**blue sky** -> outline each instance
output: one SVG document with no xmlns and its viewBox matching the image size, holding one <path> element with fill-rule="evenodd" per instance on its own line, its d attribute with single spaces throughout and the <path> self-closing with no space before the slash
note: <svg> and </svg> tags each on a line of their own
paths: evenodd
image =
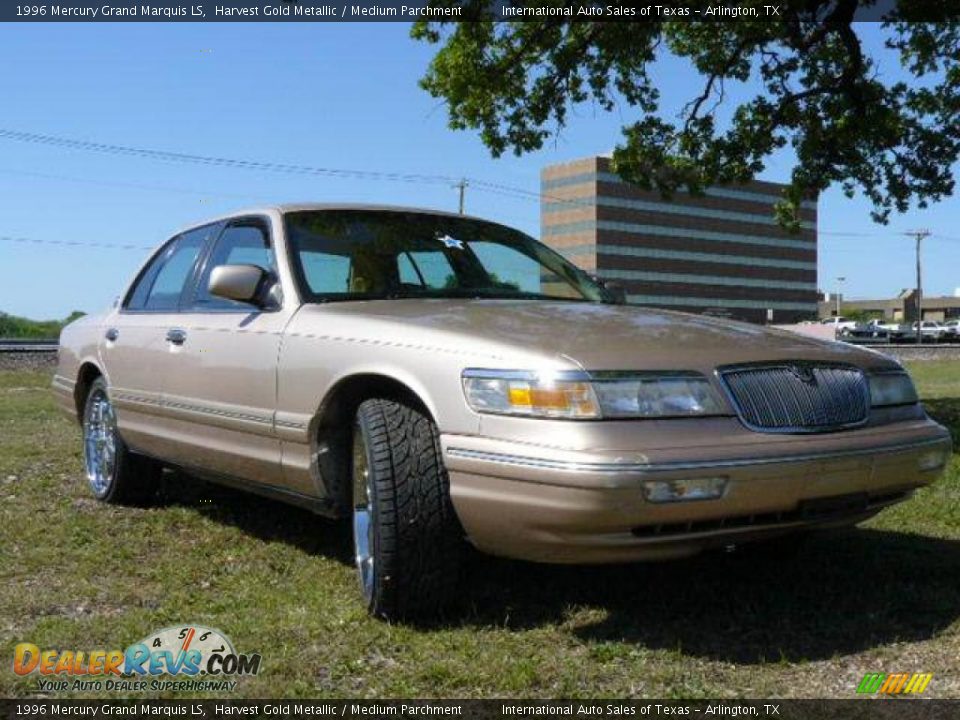
<svg viewBox="0 0 960 720">
<path fill-rule="evenodd" d="M 445 108 L 416 85 L 434 49 L 409 39 L 407 24 L 106 24 L 0 25 L 0 96 L 3 128 L 100 142 L 196 154 L 316 166 L 471 177 L 537 191 L 542 165 L 609 151 L 616 144 L 621 124 L 634 116 L 628 106 L 608 115 L 590 106 L 577 108 L 561 137 L 536 154 L 493 160 L 474 133 L 447 130 Z M 302 176 L 188 165 L 0 140 L 0 237 L 154 246 L 191 221 L 258 203 L 304 200 L 378 202 L 455 210 L 456 190 L 442 185 Z M 960 204 L 952 198 L 928 210 L 893 217 L 888 227 L 873 224 L 863 199 L 849 200 L 833 188 L 820 199 L 820 285 L 832 290 L 837 276 L 846 276 L 845 292 L 851 296 L 888 296 L 913 284 L 913 243 L 900 232 L 925 225 L 937 235 L 926 242 L 926 294 L 951 294 L 960 284 Z M 145 257 L 146 251 L 0 241 L 0 310 L 41 319 L 65 316 L 71 310 L 95 311 L 110 303 Z M 468 188 L 467 211 L 539 234 L 539 204 Z M 700 86 L 684 63 L 668 59 L 656 69 L 666 108 L 676 108 Z M 787 178 L 791 157 L 786 153 L 772 159 L 761 178 L 776 181 Z M 878 26 L 862 25 L 857 29 L 871 51 L 881 46 Z M 895 57 L 881 53 L 880 72 L 893 78 L 901 74 Z M 732 93 L 731 98 L 746 97 L 747 89 Z"/>
</svg>

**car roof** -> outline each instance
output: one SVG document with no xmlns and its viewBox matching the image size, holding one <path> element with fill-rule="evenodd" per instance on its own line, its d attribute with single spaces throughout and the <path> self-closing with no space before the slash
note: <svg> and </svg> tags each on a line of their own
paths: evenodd
<svg viewBox="0 0 960 720">
<path fill-rule="evenodd" d="M 360 210 L 390 212 L 409 212 L 454 217 L 473 217 L 442 210 L 409 206 L 397 206 L 386 204 L 340 203 L 327 203 L 306 202 L 302 203 L 289 203 L 274 205 L 274 209 L 282 213 L 309 211 L 336 210 Z"/>
<path fill-rule="evenodd" d="M 274 213 L 286 214 L 296 212 L 319 211 L 342 211 L 346 210 L 409 213 L 413 213 L 492 222 L 475 216 L 428 208 L 379 204 L 302 202 L 298 203 L 285 203 L 257 206 L 245 208 L 195 222 L 178 229 L 175 235 L 209 224 L 252 215 L 262 215 Z"/>
</svg>

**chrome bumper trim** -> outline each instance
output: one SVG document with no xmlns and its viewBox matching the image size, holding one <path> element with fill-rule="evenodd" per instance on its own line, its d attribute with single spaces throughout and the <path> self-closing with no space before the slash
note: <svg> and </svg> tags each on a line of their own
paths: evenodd
<svg viewBox="0 0 960 720">
<path fill-rule="evenodd" d="M 448 457 L 529 468 L 577 473 L 618 474 L 623 473 L 651 473 L 696 470 L 707 470 L 826 460 L 867 455 L 889 454 L 938 445 L 951 446 L 950 438 L 943 437 L 913 442 L 842 451 L 758 458 L 688 462 L 638 463 L 603 463 L 564 461 L 451 447 L 445 452 Z"/>
</svg>

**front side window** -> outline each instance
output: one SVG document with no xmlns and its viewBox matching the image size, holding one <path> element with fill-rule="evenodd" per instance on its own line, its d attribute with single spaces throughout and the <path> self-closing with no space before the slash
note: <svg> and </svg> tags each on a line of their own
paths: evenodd
<svg viewBox="0 0 960 720">
<path fill-rule="evenodd" d="M 206 263 L 198 284 L 194 305 L 201 309 L 233 309 L 250 311 L 250 304 L 213 296 L 209 291 L 209 279 L 214 268 L 223 265 L 245 264 L 258 266 L 269 272 L 276 273 L 276 265 L 267 229 L 261 221 L 251 220 L 238 222 L 227 227 L 217 241 Z"/>
<path fill-rule="evenodd" d="M 130 310 L 162 311 L 178 311 L 181 295 L 192 274 L 201 250 L 212 231 L 213 226 L 206 226 L 184 233 L 172 241 L 166 250 L 160 253 L 141 275 L 125 307 Z"/>
<path fill-rule="evenodd" d="M 319 294 L 340 294 L 349 292 L 351 262 L 348 256 L 311 250 L 307 250 L 299 254 L 303 275 L 307 278 L 312 291 Z"/>
<path fill-rule="evenodd" d="M 314 302 L 341 300 L 371 300 L 412 297 L 545 299 L 599 302 L 611 300 L 596 282 L 557 253 L 520 232 L 495 224 L 469 219 L 410 212 L 347 210 L 294 212 L 284 216 L 293 267 L 305 299 Z"/>
<path fill-rule="evenodd" d="M 414 287 L 438 289 L 456 287 L 457 283 L 456 273 L 443 251 L 439 250 L 406 252 L 398 256 L 398 271 L 401 284 Z"/>
</svg>

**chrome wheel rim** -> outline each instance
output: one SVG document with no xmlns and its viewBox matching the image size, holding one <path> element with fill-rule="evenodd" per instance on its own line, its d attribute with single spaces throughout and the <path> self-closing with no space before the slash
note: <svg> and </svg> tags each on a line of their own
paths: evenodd
<svg viewBox="0 0 960 720">
<path fill-rule="evenodd" d="M 103 390 L 97 389 L 88 402 L 85 412 L 83 428 L 84 440 L 84 458 L 86 475 L 92 490 L 98 497 L 102 497 L 108 491 L 113 480 L 116 461 L 116 417 L 111 402 Z"/>
<path fill-rule="evenodd" d="M 352 460 L 353 510 L 353 531 L 355 554 L 355 562 L 362 593 L 367 602 L 372 598 L 374 585 L 373 528 L 371 502 L 371 480 L 366 443 L 361 430 L 358 425 L 354 430 Z"/>
</svg>

